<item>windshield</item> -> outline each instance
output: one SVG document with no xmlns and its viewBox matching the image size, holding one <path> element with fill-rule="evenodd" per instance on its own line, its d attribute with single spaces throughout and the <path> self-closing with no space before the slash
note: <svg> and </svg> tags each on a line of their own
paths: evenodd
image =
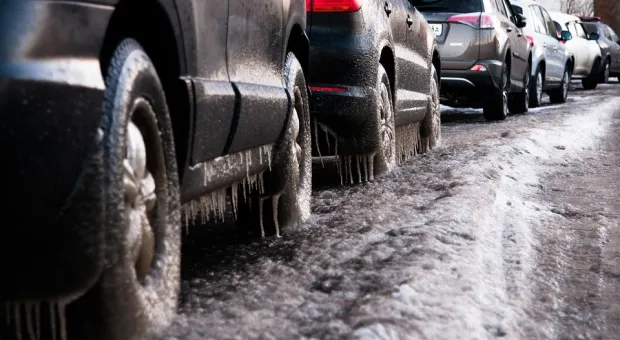
<svg viewBox="0 0 620 340">
<path fill-rule="evenodd" d="M 595 33 L 599 34 L 598 29 L 598 25 L 597 23 L 583 22 L 582 23 L 582 24 L 587 32 L 588 34 Z"/>
<path fill-rule="evenodd" d="M 464 13 L 481 12 L 482 10 L 481 0 L 442 0 L 438 1 L 419 1 L 416 7 L 420 12 L 441 12 L 460 13 Z"/>
</svg>

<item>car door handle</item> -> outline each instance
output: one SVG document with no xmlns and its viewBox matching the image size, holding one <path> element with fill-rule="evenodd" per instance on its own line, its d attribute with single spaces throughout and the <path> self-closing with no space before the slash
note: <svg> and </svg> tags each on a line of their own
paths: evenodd
<svg viewBox="0 0 620 340">
<path fill-rule="evenodd" d="M 384 6 L 384 9 L 386 13 L 389 16 L 390 15 L 392 11 L 392 7 L 390 3 L 388 2 L 386 2 Z"/>
<path fill-rule="evenodd" d="M 544 43 L 541 45 L 545 48 L 548 46 L 546 45 L 548 44 Z"/>
<path fill-rule="evenodd" d="M 506 30 L 508 32 L 512 32 L 512 28 L 511 27 L 507 27 Z"/>
<path fill-rule="evenodd" d="M 413 24 L 413 20 L 408 14 L 406 21 L 408 26 L 411 26 Z"/>
</svg>

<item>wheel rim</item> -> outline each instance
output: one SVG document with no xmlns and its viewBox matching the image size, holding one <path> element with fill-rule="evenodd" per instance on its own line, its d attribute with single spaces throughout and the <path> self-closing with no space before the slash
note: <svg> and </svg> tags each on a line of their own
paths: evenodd
<svg viewBox="0 0 620 340">
<path fill-rule="evenodd" d="M 155 253 L 155 234 L 152 227 L 155 210 L 158 198 L 155 178 L 163 174 L 163 165 L 158 162 L 148 162 L 147 158 L 148 154 L 147 150 L 148 144 L 142 132 L 149 127 L 141 124 L 142 113 L 154 116 L 152 108 L 145 99 L 138 99 L 135 104 L 127 126 L 126 135 L 126 147 L 124 161 L 123 182 L 127 239 L 130 250 L 130 256 L 134 263 L 135 273 L 139 281 L 143 283 L 150 270 Z"/>
<path fill-rule="evenodd" d="M 386 84 L 381 84 L 380 105 L 380 127 L 381 149 L 385 162 L 388 166 L 394 162 L 396 157 L 394 148 L 392 146 L 395 142 L 395 135 L 393 126 L 391 123 L 393 119 L 392 114 L 393 111 L 389 108 L 390 103 L 389 96 L 389 91 L 385 85 Z"/>
<path fill-rule="evenodd" d="M 536 92 L 537 100 L 540 103 L 542 101 L 543 91 L 543 80 L 542 75 L 539 71 L 537 74 L 537 81 L 536 88 L 537 94 Z"/>
</svg>

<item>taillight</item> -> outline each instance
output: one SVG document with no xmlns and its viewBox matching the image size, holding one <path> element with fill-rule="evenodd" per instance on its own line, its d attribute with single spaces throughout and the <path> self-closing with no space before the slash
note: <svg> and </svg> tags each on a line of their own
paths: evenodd
<svg viewBox="0 0 620 340">
<path fill-rule="evenodd" d="M 533 37 L 529 35 L 525 35 L 526 39 L 529 41 L 530 45 L 530 47 L 534 47 L 535 43 L 535 41 Z"/>
<path fill-rule="evenodd" d="M 306 11 L 309 12 L 355 12 L 359 10 L 362 6 L 363 0 L 312 0 L 314 1 L 307 0 L 306 5 Z"/>
<path fill-rule="evenodd" d="M 447 19 L 447 23 L 454 23 L 465 24 L 473 27 L 479 29 L 491 29 L 494 27 L 494 23 L 492 17 L 485 13 L 469 13 L 465 14 L 461 14 L 452 16 Z"/>
</svg>

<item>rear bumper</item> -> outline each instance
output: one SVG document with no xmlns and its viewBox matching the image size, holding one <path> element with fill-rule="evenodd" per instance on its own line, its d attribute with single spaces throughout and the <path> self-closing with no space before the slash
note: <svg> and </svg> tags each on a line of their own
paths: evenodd
<svg viewBox="0 0 620 340">
<path fill-rule="evenodd" d="M 482 65 L 487 69 L 483 71 L 461 70 L 454 70 L 446 69 L 442 70 L 441 83 L 441 97 L 443 103 L 456 106 L 465 105 L 479 105 L 483 97 L 489 95 L 488 91 L 498 89 L 501 83 L 502 69 L 502 63 L 494 60 L 486 60 L 484 61 L 479 61 L 474 65 Z"/>
<path fill-rule="evenodd" d="M 310 50 L 309 86 L 345 87 L 349 91 L 336 93 L 332 92 L 312 91 L 310 103 L 310 108 L 312 116 L 335 133 L 341 140 L 338 151 L 342 154 L 358 154 L 374 152 L 379 144 L 375 135 L 377 108 L 377 93 L 376 88 L 379 57 L 372 40 L 366 39 L 356 39 L 355 36 L 335 35 L 313 28 Z"/>
<path fill-rule="evenodd" d="M 89 287 L 98 276 L 102 267 L 103 215 L 102 188 L 93 186 L 92 182 L 101 183 L 103 154 L 99 130 L 103 100 L 104 84 L 98 59 L 107 23 L 114 8 L 73 2 L 9 1 L 0 14 L 0 29 L 3 33 L 0 43 L 0 150 L 1 175 L 5 179 L 4 192 L 8 201 L 0 207 L 1 215 L 18 217 L 19 225 L 7 225 L 0 239 L 0 266 L 6 274 L 0 282 L 0 299 L 46 299 L 70 296 Z"/>
</svg>

